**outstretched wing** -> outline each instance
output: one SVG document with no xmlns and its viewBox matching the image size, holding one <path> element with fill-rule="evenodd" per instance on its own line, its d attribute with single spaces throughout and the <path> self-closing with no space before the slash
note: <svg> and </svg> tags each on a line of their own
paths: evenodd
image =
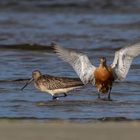
<svg viewBox="0 0 140 140">
<path fill-rule="evenodd" d="M 111 66 L 113 70 L 115 79 L 117 80 L 121 80 L 125 79 L 126 76 L 128 72 L 134 57 L 138 56 L 139 54 L 140 56 L 140 43 L 136 43 L 136 44 L 123 48 L 116 52 L 115 55 L 114 60 Z"/>
<path fill-rule="evenodd" d="M 93 75 L 96 68 L 96 67 L 91 64 L 87 56 L 81 53 L 78 53 L 70 49 L 68 49 L 61 47 L 57 45 L 54 45 L 55 52 L 57 53 L 59 57 L 63 59 L 63 60 L 67 62 L 71 65 L 78 75 L 83 83 L 85 84 L 90 83 L 88 82 L 94 83 L 94 75 Z"/>
</svg>

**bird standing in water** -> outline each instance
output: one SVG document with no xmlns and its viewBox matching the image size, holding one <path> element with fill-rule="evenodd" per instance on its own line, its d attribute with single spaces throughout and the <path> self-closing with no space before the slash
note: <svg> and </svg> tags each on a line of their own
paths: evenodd
<svg viewBox="0 0 140 140">
<path fill-rule="evenodd" d="M 109 66 L 107 65 L 106 58 L 102 57 L 101 59 L 100 57 L 100 63 L 98 67 L 96 67 L 93 65 L 91 63 L 89 59 L 85 54 L 76 52 L 76 51 L 69 49 L 64 48 L 58 45 L 54 44 L 54 48 L 59 57 L 70 64 L 76 72 L 80 78 L 83 83 L 86 84 L 91 83 L 96 86 L 98 93 L 98 98 L 100 98 L 100 93 L 108 93 L 108 100 L 112 100 L 111 99 L 110 95 L 113 83 L 116 80 L 124 80 L 128 72 L 133 59 L 135 57 L 139 55 L 140 55 L 140 43 L 136 43 L 136 44 L 123 48 L 116 52 L 115 55 L 113 63 Z"/>
<path fill-rule="evenodd" d="M 42 75 L 40 71 L 38 70 L 36 70 L 32 72 L 32 78 L 23 86 L 21 90 L 22 90 L 29 84 L 33 81 L 36 88 L 41 91 L 43 92 L 47 92 L 53 96 L 53 99 L 58 99 L 60 97 L 64 97 L 68 95 L 66 93 L 74 89 L 82 87 L 84 85 L 80 79 L 78 78 L 62 77 L 58 77 L 49 75 L 45 74 L 47 75 Z M 57 96 L 60 94 L 65 94 L 62 96 Z"/>
</svg>

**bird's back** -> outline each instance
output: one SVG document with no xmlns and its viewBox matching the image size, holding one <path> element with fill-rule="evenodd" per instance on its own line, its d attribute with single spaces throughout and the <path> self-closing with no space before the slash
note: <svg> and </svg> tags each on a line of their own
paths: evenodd
<svg viewBox="0 0 140 140">
<path fill-rule="evenodd" d="M 36 82 L 36 85 L 39 86 L 41 85 L 44 86 L 49 90 L 59 89 L 66 88 L 78 87 L 83 86 L 83 85 L 82 81 L 78 78 L 63 77 L 59 77 L 48 75 L 44 75 L 40 76 Z"/>
</svg>

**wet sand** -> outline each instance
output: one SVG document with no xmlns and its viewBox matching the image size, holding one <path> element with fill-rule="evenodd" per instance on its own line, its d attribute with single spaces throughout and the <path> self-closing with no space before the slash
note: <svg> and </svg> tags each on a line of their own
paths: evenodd
<svg viewBox="0 0 140 140">
<path fill-rule="evenodd" d="M 83 123 L 64 121 L 54 121 L 50 122 L 30 121 L 29 120 L 25 121 L 14 121 L 5 120 L 0 122 L 0 139 L 3 140 L 40 140 L 38 139 L 45 140 L 73 140 L 83 140 L 92 139 L 117 140 L 121 140 L 121 139 L 125 140 L 129 140 L 136 139 L 134 140 L 140 139 L 140 123 L 139 121 L 121 122 L 97 122 Z"/>
</svg>

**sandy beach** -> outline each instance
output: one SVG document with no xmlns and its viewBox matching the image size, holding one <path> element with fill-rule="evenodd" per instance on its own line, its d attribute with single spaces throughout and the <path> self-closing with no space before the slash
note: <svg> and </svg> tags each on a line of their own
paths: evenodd
<svg viewBox="0 0 140 140">
<path fill-rule="evenodd" d="M 43 122 L 37 121 L 28 121 L 30 120 L 24 121 L 13 121 L 5 120 L 0 122 L 0 139 L 3 140 L 40 140 L 38 139 L 45 140 L 73 140 L 81 140 L 92 139 L 117 140 L 130 140 L 134 139 L 135 140 L 140 139 L 140 122 L 135 121 L 131 122 L 101 122 L 81 123 L 76 122 L 60 121 L 47 122 L 41 121 Z"/>
</svg>

